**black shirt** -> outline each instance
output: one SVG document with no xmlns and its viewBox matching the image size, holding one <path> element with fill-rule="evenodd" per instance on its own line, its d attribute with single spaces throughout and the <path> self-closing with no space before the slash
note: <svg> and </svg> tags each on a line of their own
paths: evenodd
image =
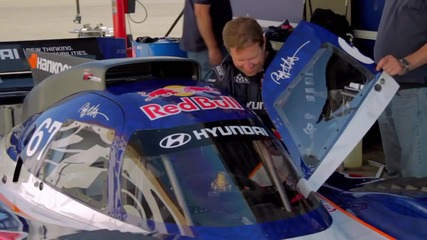
<svg viewBox="0 0 427 240">
<path fill-rule="evenodd" d="M 181 37 L 180 43 L 181 49 L 186 51 L 197 52 L 208 49 L 198 29 L 196 18 L 194 11 L 194 4 L 203 4 L 210 5 L 210 14 L 212 21 L 212 30 L 215 36 L 218 45 L 221 46 L 223 45 L 222 31 L 226 23 L 232 19 L 232 10 L 230 0 L 185 0 L 184 13 L 182 39 Z"/>
<path fill-rule="evenodd" d="M 374 50 L 374 56 L 377 63 L 385 56 L 390 54 L 398 58 L 403 58 L 416 51 L 427 43 L 427 0 L 388 0 L 385 1 L 381 19 L 378 29 Z M 399 84 L 401 88 L 427 87 L 427 63 L 401 76 L 398 75 L 392 76 Z"/>
<path fill-rule="evenodd" d="M 254 76 L 250 77 L 247 76 L 235 67 L 233 63 L 230 55 L 225 58 L 221 65 L 214 67 L 212 76 L 209 82 L 216 88 L 225 93 L 229 94 L 237 100 L 241 104 L 245 105 L 256 113 L 268 127 L 272 129 L 274 127 L 264 108 L 262 97 L 261 84 L 264 77 L 264 72 L 273 60 L 276 54 L 269 42 L 266 43 L 266 50 L 268 55 L 265 61 L 263 70 Z"/>
</svg>

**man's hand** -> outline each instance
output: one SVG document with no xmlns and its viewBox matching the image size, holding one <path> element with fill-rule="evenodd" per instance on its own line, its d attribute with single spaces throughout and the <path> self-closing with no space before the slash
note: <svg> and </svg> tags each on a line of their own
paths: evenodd
<svg viewBox="0 0 427 240">
<path fill-rule="evenodd" d="M 208 49 L 209 60 L 211 65 L 214 66 L 221 64 L 223 57 L 221 52 L 219 48 Z"/>
<path fill-rule="evenodd" d="M 391 55 L 387 55 L 379 61 L 376 67 L 377 72 L 378 71 L 382 70 L 381 69 L 387 73 L 392 76 L 397 75 L 401 75 L 405 74 L 405 69 L 401 64 L 397 58 Z"/>
</svg>

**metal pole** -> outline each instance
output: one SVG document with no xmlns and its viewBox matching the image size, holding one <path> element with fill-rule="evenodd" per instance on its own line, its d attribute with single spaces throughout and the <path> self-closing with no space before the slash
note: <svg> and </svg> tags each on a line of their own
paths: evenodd
<svg viewBox="0 0 427 240">
<path fill-rule="evenodd" d="M 76 9 L 77 13 L 74 20 L 72 21 L 75 23 L 76 23 L 80 24 L 81 22 L 80 7 L 79 0 L 76 0 Z"/>
<path fill-rule="evenodd" d="M 125 8 L 126 5 L 127 7 L 127 1 L 129 0 L 112 0 L 112 10 L 114 37 L 117 38 L 121 38 L 125 39 L 126 52 L 128 57 L 132 57 L 132 50 L 128 43 L 126 27 Z"/>
<path fill-rule="evenodd" d="M 175 20 L 165 35 L 165 37 L 169 37 L 168 36 L 176 25 L 180 19 L 182 17 L 184 13 L 184 8 Z"/>
<path fill-rule="evenodd" d="M 125 22 L 126 24 L 125 15 L 125 8 L 124 10 L 125 5 L 124 0 L 112 0 L 113 23 L 114 33 L 114 37 L 117 38 L 122 38 L 126 39 L 126 27 Z"/>
</svg>

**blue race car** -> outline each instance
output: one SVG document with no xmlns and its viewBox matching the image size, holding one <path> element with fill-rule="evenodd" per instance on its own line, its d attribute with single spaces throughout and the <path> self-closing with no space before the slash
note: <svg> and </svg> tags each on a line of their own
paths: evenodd
<svg viewBox="0 0 427 240">
<path fill-rule="evenodd" d="M 357 54 L 355 50 L 318 27 L 302 22 L 287 41 L 266 73 L 263 91 L 266 108 L 281 135 L 281 141 L 247 107 L 201 81 L 198 64 L 188 59 L 165 57 L 115 59 L 94 61 L 31 51 L 26 52 L 36 85 L 26 96 L 22 108 L 22 121 L 0 140 L 0 199 L 3 204 L 2 216 L 11 223 L 0 229 L 0 234 L 15 234 L 16 238 L 67 239 L 103 238 L 108 239 L 354 239 L 394 239 L 390 234 L 353 216 L 317 191 L 360 140 L 391 99 L 398 87 L 390 76 L 372 73 L 369 59 Z M 330 61 L 350 66 L 358 80 L 335 89 L 334 102 L 325 75 L 327 66 Z"/>
</svg>

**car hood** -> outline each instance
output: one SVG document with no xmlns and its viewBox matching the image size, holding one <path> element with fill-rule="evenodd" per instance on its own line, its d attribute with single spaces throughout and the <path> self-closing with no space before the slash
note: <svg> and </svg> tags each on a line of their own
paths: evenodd
<svg viewBox="0 0 427 240">
<path fill-rule="evenodd" d="M 374 60 L 363 55 L 354 47 L 322 27 L 308 22 L 301 22 L 287 40 L 277 54 L 274 60 L 266 71 L 262 91 L 265 108 L 277 129 L 290 155 L 292 160 L 303 173 L 312 191 L 316 191 L 324 182 L 339 166 L 359 142 L 384 110 L 398 89 L 398 85 L 393 78 L 384 72 L 376 72 Z"/>
</svg>

